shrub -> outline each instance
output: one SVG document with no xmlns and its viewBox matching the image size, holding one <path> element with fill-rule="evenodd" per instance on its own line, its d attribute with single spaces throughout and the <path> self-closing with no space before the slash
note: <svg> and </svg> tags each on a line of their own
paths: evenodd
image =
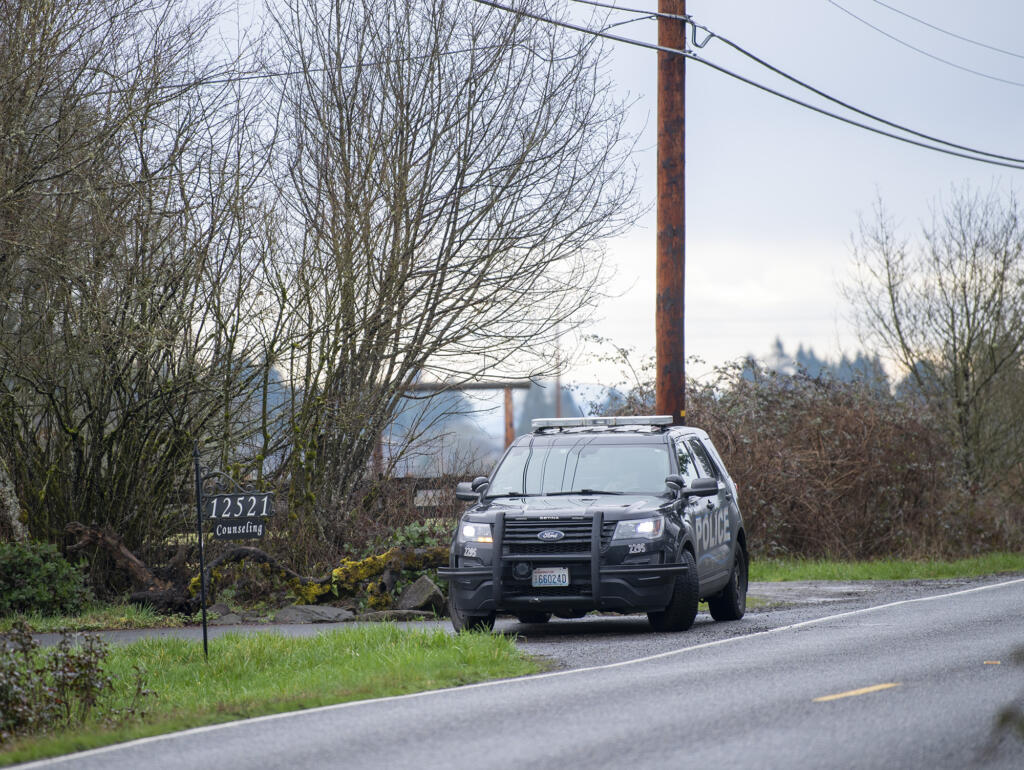
<svg viewBox="0 0 1024 770">
<path fill-rule="evenodd" d="M 0 615 L 7 615 L 19 612 L 38 612 L 46 615 L 78 613 L 90 594 L 85 587 L 81 571 L 63 558 L 55 546 L 44 543 L 0 543 Z"/>
<path fill-rule="evenodd" d="M 941 420 L 921 400 L 894 397 L 888 390 L 868 381 L 843 382 L 825 374 L 813 378 L 802 372 L 786 376 L 745 361 L 720 369 L 713 383 L 687 382 L 687 422 L 708 431 L 738 486 L 750 550 L 757 556 L 792 556 L 812 558 L 865 559 L 880 557 L 961 557 L 994 550 L 1014 550 L 1024 544 L 1024 506 L 1009 495 L 979 494 L 965 482 L 956 443 L 947 433 Z M 608 414 L 654 414 L 653 365 L 633 371 L 633 384 L 603 408 Z"/>
<path fill-rule="evenodd" d="M 109 652 L 106 644 L 97 636 L 88 634 L 81 636 L 81 643 L 75 643 L 79 635 L 64 631 L 57 646 L 48 650 L 41 650 L 24 623 L 17 623 L 10 631 L 0 634 L 0 745 L 13 737 L 77 725 L 92 717 L 98 717 L 108 723 L 115 723 L 137 715 L 144 700 L 154 694 L 145 687 L 143 672 L 137 667 L 131 693 L 119 698 L 112 680 L 103 670 Z M 111 704 L 118 699 L 128 705 L 115 709 Z"/>
<path fill-rule="evenodd" d="M 734 368 L 713 386 L 691 387 L 688 413 L 691 423 L 709 431 L 740 489 L 740 499 L 752 547 L 762 554 L 861 559 L 885 556 L 916 556 L 940 552 L 945 555 L 964 546 L 964 523 L 960 514 L 965 497 L 958 494 L 956 456 L 932 415 L 919 403 L 897 399 L 865 382 L 841 382 L 829 376 L 781 375 L 758 368 L 744 377 Z"/>
<path fill-rule="evenodd" d="M 384 551 L 391 547 L 429 548 L 436 547 L 447 547 L 451 542 L 456 523 L 455 519 L 441 518 L 430 518 L 411 522 L 378 539 L 368 550 L 367 556 Z"/>
</svg>

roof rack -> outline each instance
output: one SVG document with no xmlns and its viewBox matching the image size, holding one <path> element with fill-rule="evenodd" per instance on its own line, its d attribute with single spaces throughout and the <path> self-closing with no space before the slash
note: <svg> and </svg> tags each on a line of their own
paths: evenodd
<svg viewBox="0 0 1024 770">
<path fill-rule="evenodd" d="M 674 419 L 669 415 L 659 415 L 655 416 L 634 416 L 600 417 L 560 418 L 540 418 L 531 420 L 532 429 L 536 431 L 547 428 L 598 427 L 638 426 L 643 425 L 658 426 L 671 425 Z"/>
</svg>

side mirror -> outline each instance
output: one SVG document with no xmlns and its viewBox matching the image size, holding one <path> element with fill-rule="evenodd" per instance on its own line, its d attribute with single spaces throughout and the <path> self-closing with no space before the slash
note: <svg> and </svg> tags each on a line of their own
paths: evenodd
<svg viewBox="0 0 1024 770">
<path fill-rule="evenodd" d="M 713 478 L 698 478 L 689 487 L 682 490 L 684 496 L 708 497 L 717 495 L 719 490 L 718 480 Z"/>
<path fill-rule="evenodd" d="M 480 476 L 473 479 L 471 483 L 471 489 L 475 492 L 481 492 L 481 487 L 489 486 L 489 478 L 487 477 Z"/>
<path fill-rule="evenodd" d="M 685 479 L 679 474 L 671 474 L 665 478 L 665 484 L 676 496 L 685 486 Z"/>
<path fill-rule="evenodd" d="M 459 482 L 456 487 L 455 495 L 458 500 L 467 501 L 475 501 L 479 497 L 477 493 L 473 491 L 472 486 L 470 482 Z"/>
</svg>

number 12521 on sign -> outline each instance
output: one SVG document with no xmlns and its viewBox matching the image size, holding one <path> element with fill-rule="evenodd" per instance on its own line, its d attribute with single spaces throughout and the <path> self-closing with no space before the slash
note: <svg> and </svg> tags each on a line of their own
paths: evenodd
<svg viewBox="0 0 1024 770">
<path fill-rule="evenodd" d="M 237 493 L 235 494 L 218 494 L 205 499 L 205 514 L 210 519 L 255 518 L 264 518 L 273 515 L 273 493 Z"/>
</svg>

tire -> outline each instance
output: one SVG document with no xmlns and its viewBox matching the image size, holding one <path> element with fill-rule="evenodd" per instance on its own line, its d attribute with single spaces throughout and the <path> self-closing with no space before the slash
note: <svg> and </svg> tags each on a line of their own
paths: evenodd
<svg viewBox="0 0 1024 770">
<path fill-rule="evenodd" d="M 525 624 L 540 624 L 547 623 L 551 617 L 551 613 L 536 611 L 534 612 L 524 612 L 516 616 L 519 622 Z"/>
<path fill-rule="evenodd" d="M 464 613 L 455 605 L 450 592 L 448 602 L 448 607 L 451 623 L 454 630 L 458 633 L 465 631 L 489 631 L 493 630 L 496 614 L 494 611 L 484 615 L 470 615 Z"/>
<path fill-rule="evenodd" d="M 679 632 L 688 630 L 692 625 L 697 613 L 699 598 L 699 579 L 693 554 L 684 549 L 681 556 L 681 561 L 689 569 L 676 577 L 673 593 L 669 603 L 665 610 L 656 612 L 648 612 L 648 618 L 655 631 Z"/>
<path fill-rule="evenodd" d="M 748 566 L 746 557 L 742 548 L 737 544 L 732 570 L 727 584 L 720 593 L 708 599 L 708 605 L 711 616 L 717 621 L 731 621 L 741 619 L 745 613 L 747 588 L 748 584 Z"/>
</svg>

